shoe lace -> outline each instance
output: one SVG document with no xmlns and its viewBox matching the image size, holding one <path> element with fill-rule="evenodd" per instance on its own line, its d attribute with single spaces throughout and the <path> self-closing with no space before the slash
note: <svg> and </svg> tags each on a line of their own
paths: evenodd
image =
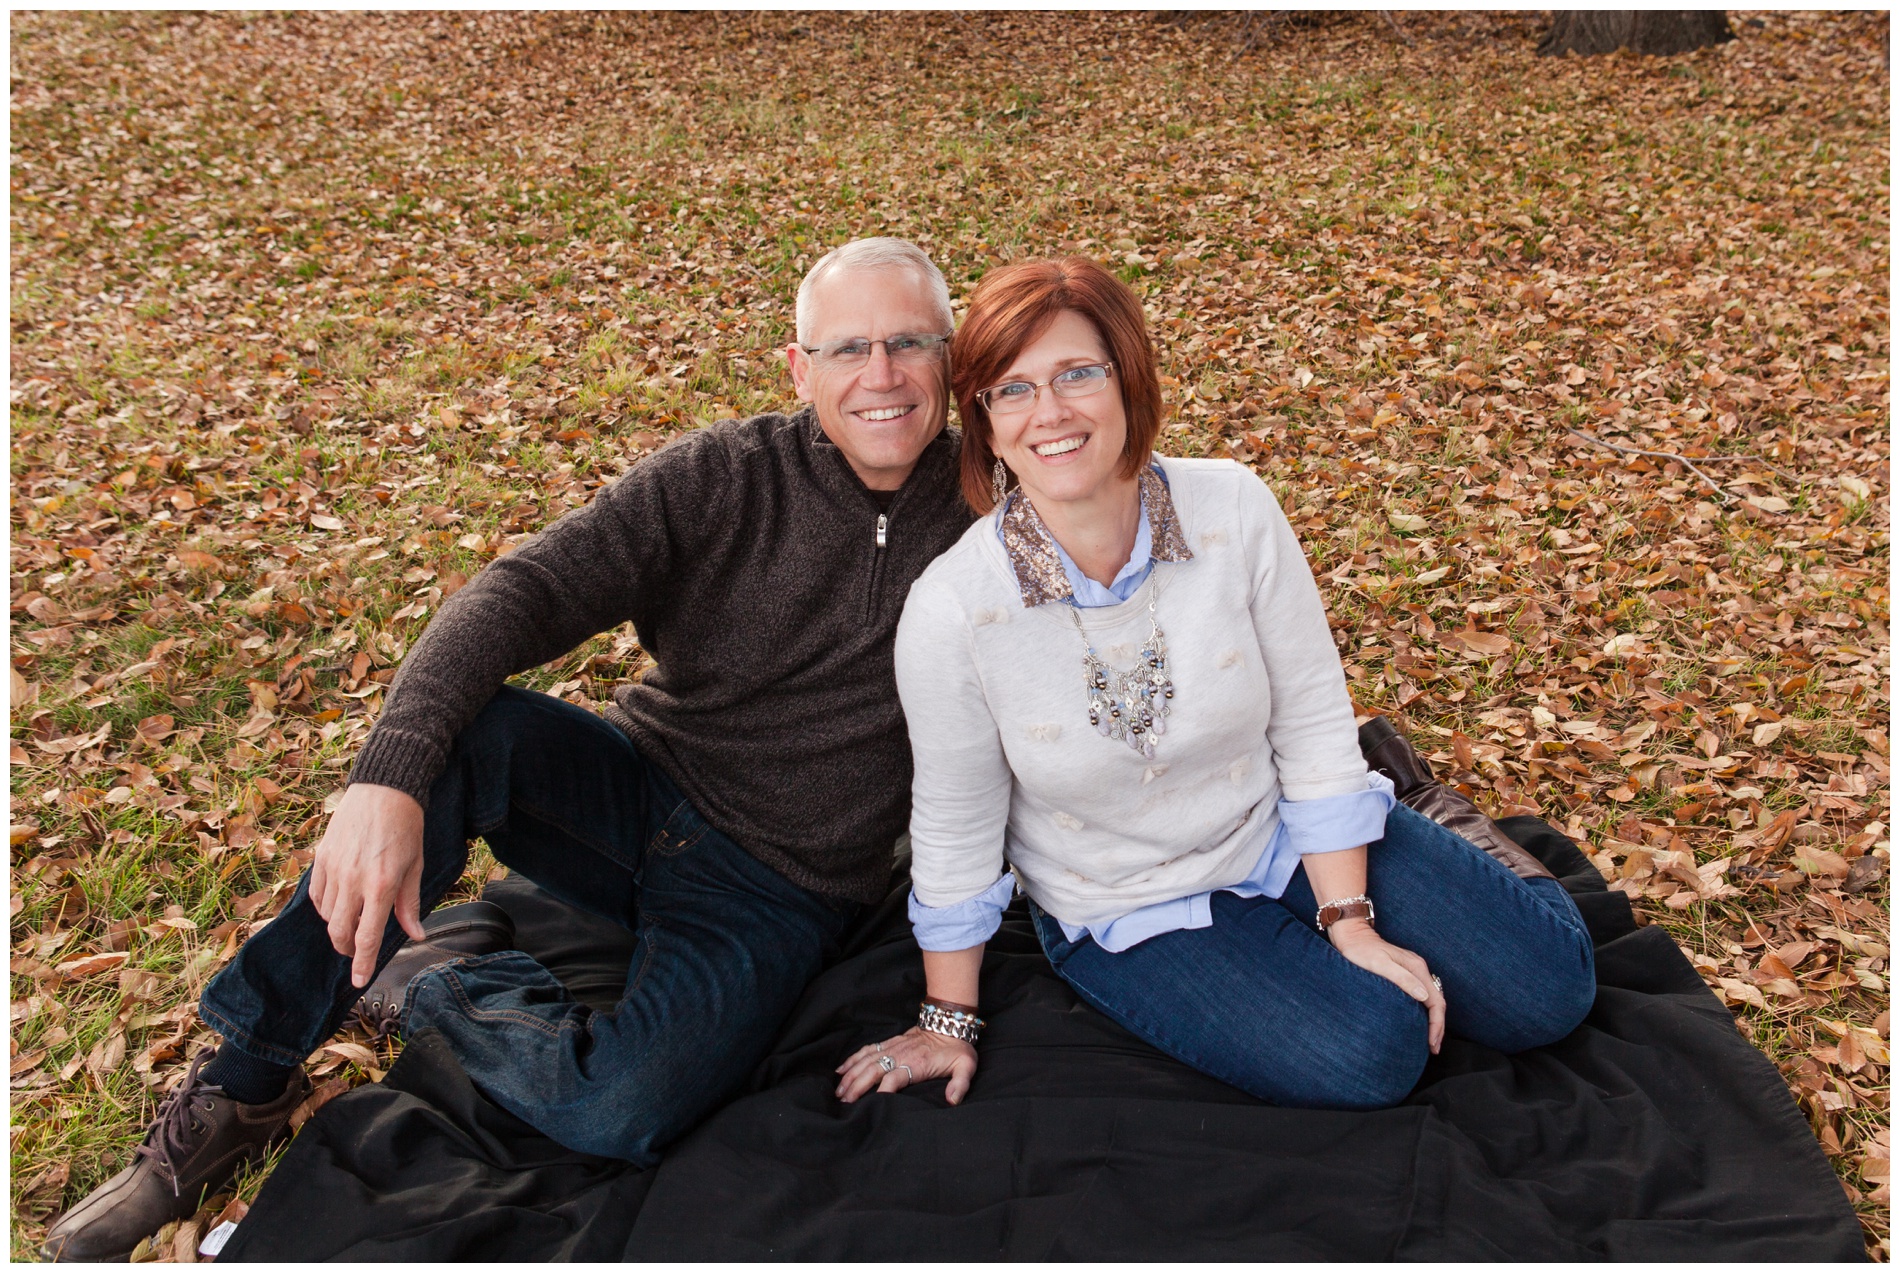
<svg viewBox="0 0 1900 1273">
<path fill-rule="evenodd" d="M 199 1077 L 202 1066 L 215 1055 L 215 1050 L 206 1045 L 195 1056 L 183 1081 L 168 1094 L 160 1104 L 156 1118 L 136 1152 L 136 1156 L 154 1159 L 170 1177 L 175 1197 L 180 1191 L 181 1165 L 195 1149 L 195 1136 L 203 1127 L 196 1105 L 199 1098 L 222 1093 L 222 1088 Z M 208 1113 L 211 1107 L 207 1101 L 202 1112 Z"/>
<path fill-rule="evenodd" d="M 358 1020 L 374 1041 L 380 1042 L 390 1039 L 399 1033 L 402 1021 L 402 1001 L 398 998 L 390 998 L 371 1004 L 360 1004 L 357 1011 Z"/>
</svg>

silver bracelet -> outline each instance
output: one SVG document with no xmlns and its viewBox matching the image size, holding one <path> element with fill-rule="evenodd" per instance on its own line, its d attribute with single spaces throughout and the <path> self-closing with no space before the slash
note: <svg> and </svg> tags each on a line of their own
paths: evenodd
<svg viewBox="0 0 1900 1273">
<path fill-rule="evenodd" d="M 971 1013 L 945 1009 L 934 1004 L 926 1003 L 920 1006 L 918 1026 L 924 1030 L 973 1044 L 986 1023 Z"/>
</svg>

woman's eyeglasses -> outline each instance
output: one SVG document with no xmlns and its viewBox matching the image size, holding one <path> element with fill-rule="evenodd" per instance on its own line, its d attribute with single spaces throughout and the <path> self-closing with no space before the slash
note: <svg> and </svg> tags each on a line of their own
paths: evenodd
<svg viewBox="0 0 1900 1273">
<path fill-rule="evenodd" d="M 1038 399 L 1040 388 L 1048 386 L 1058 398 L 1081 398 L 1097 393 L 1108 384 L 1114 365 L 1113 361 L 1068 368 L 1045 382 L 1012 381 L 983 390 L 976 395 L 977 401 L 992 415 L 1008 415 L 1026 412 L 1032 409 Z"/>
</svg>

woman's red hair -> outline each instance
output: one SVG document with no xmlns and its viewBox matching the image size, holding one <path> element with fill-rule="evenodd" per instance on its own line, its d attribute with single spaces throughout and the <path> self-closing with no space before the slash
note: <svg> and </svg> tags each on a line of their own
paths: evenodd
<svg viewBox="0 0 1900 1273">
<path fill-rule="evenodd" d="M 966 502 L 980 515 L 994 507 L 992 492 L 994 455 L 989 415 L 977 400 L 977 393 L 995 385 L 1018 355 L 1064 311 L 1075 312 L 1092 321 L 1115 365 L 1114 381 L 1122 397 L 1128 432 L 1119 474 L 1133 479 L 1149 456 L 1160 429 L 1162 409 L 1156 358 L 1139 299 L 1131 289 L 1097 262 L 1080 256 L 1011 264 L 985 274 L 972 296 L 969 308 L 952 344 L 952 389 L 962 420 L 961 483 Z"/>
</svg>

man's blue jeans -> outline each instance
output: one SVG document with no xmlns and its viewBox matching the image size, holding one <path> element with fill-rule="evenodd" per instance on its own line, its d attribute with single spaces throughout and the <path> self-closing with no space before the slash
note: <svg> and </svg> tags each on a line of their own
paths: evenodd
<svg viewBox="0 0 1900 1273">
<path fill-rule="evenodd" d="M 1347 962 L 1316 929 L 1316 900 L 1302 867 L 1281 899 L 1214 894 L 1211 927 L 1162 934 L 1120 953 L 1105 952 L 1089 937 L 1069 943 L 1057 922 L 1031 904 L 1038 937 L 1057 972 L 1089 1003 L 1143 1039 L 1185 1063 L 1277 1105 L 1369 1110 L 1399 1103 L 1414 1087 L 1428 1059 L 1426 1009 L 1387 980 Z M 1595 996 L 1593 945 L 1577 908 L 1555 879 L 1523 880 L 1459 836 L 1401 804 L 1388 815 L 1385 837 L 1367 850 L 1368 887 L 1381 936 L 1422 956 L 1444 985 L 1449 1033 L 1510 1054 L 1562 1039 L 1586 1017 Z"/>
<path fill-rule="evenodd" d="M 505 686 L 458 738 L 426 809 L 422 903 L 426 913 L 462 876 L 471 837 L 483 836 L 497 859 L 569 904 L 625 924 L 638 938 L 624 996 L 612 1011 L 596 1012 L 574 1000 L 548 971 L 520 951 L 503 952 L 441 966 L 410 983 L 407 1029 L 435 1028 L 448 1038 L 470 1077 L 489 1097 L 568 1148 L 651 1165 L 658 1150 L 739 1089 L 808 983 L 836 953 L 862 906 L 812 893 L 789 882 L 710 826 L 660 769 L 644 760 L 621 731 L 589 711 L 542 694 Z M 335 1032 L 359 994 L 308 895 L 307 874 L 281 915 L 249 941 L 202 995 L 200 1016 L 239 1050 L 282 1066 L 300 1063 Z M 386 963 L 405 938 L 392 918 L 380 954 Z"/>
</svg>

